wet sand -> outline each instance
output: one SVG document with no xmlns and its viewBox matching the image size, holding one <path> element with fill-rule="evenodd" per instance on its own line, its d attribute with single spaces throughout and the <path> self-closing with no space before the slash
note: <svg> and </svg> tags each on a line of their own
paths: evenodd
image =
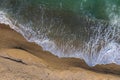
<svg viewBox="0 0 120 80">
<path fill-rule="evenodd" d="M 27 41 L 26 40 L 24 37 L 15 31 L 9 28 L 9 26 L 6 26 L 2 24 L 0 24 L 0 80 L 120 80 L 120 66 L 114 64 L 104 65 L 100 65 L 102 66 L 97 65 L 96 67 L 91 68 L 86 65 L 83 60 L 78 59 L 74 58 L 59 58 L 46 51 L 43 51 L 42 48 L 34 43 L 31 43 Z M 93 69 L 95 70 L 92 70 Z"/>
</svg>

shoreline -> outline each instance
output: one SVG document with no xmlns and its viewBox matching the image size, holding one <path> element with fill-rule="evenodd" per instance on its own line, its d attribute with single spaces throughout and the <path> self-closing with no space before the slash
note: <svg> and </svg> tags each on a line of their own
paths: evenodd
<svg viewBox="0 0 120 80">
<path fill-rule="evenodd" d="M 11 75 L 6 78 L 9 78 L 9 80 L 13 80 L 17 74 L 19 78 L 20 76 L 20 80 L 26 80 L 24 79 L 22 79 L 21 76 L 25 76 L 32 77 L 32 80 L 54 80 L 93 80 L 120 80 L 120 76 L 119 78 L 120 72 L 120 67 L 119 65 L 111 64 L 98 66 L 100 65 L 98 65 L 92 68 L 87 66 L 84 61 L 76 58 L 59 58 L 56 56 L 55 56 L 49 52 L 45 51 L 43 51 L 41 47 L 34 43 L 31 43 L 26 40 L 22 35 L 11 29 L 7 26 L 3 24 L 0 24 L 0 38 L 1 36 L 0 43 L 0 59 L 1 59 L 0 63 L 0 67 L 3 68 L 3 72 L 7 72 L 6 73 L 2 73 L 2 71 L 0 68 L 0 73 L 3 75 L 7 74 L 8 71 Z M 0 80 L 6 80 L 1 78 L 4 76 L 0 76 Z M 8 67 L 11 71 L 9 72 Z M 112 73 L 116 73 L 115 74 L 111 74 Z M 22 74 L 25 73 L 26 71 L 26 74 Z M 17 78 L 16 78 L 16 80 L 19 79 Z M 15 69 L 13 68 L 16 67 Z M 22 71 L 20 70 L 23 69 Z M 34 69 L 35 71 L 32 70 Z M 119 75 L 114 75 L 117 74 Z M 27 79 L 28 80 L 29 80 L 29 78 Z M 7 68 L 6 66 L 7 64 Z M 24 69 L 25 67 L 25 71 Z M 44 75 L 43 73 L 44 71 Z M 49 76 L 48 74 L 49 72 Z M 107 73 L 111 73 L 109 74 Z M 92 70 L 93 69 L 95 70 Z M 20 73 L 17 73 L 18 72 Z M 46 76 L 48 77 L 45 77 Z"/>
</svg>

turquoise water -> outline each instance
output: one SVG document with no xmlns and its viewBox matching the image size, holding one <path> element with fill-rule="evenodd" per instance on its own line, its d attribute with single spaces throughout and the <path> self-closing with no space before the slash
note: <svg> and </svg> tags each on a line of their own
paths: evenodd
<svg viewBox="0 0 120 80">
<path fill-rule="evenodd" d="M 77 13 L 81 13 L 81 14 L 97 18 L 98 19 L 103 19 L 108 20 L 108 15 L 106 11 L 107 8 L 110 8 L 111 5 L 112 8 L 112 6 L 116 6 L 114 12 L 119 14 L 120 1 L 118 0 L 74 0 L 76 1 L 70 0 L 51 0 L 53 1 L 49 0 L 35 0 L 37 1 L 31 0 L 31 3 L 34 3 L 36 6 L 36 4 L 40 4 L 41 6 L 41 4 L 46 6 L 51 9 L 55 9 L 59 10 L 57 9 L 61 10 L 70 11 Z M 110 5 L 109 7 L 108 4 Z"/>
<path fill-rule="evenodd" d="M 49 51 L 53 54 L 58 56 L 59 57 L 74 57 L 84 59 L 86 63 L 90 66 L 94 66 L 98 64 L 106 64 L 113 63 L 120 64 L 120 59 L 119 61 L 120 55 L 120 25 L 119 27 L 120 21 L 120 0 L 0 0 L 1 1 L 0 6 L 0 23 L 2 23 L 9 24 L 11 28 L 12 28 L 22 34 L 28 41 L 33 42 L 43 47 L 43 49 Z"/>
<path fill-rule="evenodd" d="M 18 10 L 19 12 L 21 6 L 22 8 L 27 7 L 29 6 L 34 7 L 36 6 L 37 8 L 41 6 L 45 6 L 47 8 L 51 10 L 56 10 L 71 11 L 75 13 L 81 14 L 83 15 L 90 16 L 95 18 L 100 19 L 108 20 L 109 18 L 107 11 L 107 9 L 110 9 L 110 12 L 112 8 L 115 8 L 114 11 L 116 14 L 119 14 L 120 1 L 118 0 L 74 0 L 76 1 L 70 0 L 8 0 L 10 1 L 4 0 L 5 1 L 1 0 L 2 3 L 0 4 L 4 7 L 13 8 L 13 10 Z"/>
</svg>

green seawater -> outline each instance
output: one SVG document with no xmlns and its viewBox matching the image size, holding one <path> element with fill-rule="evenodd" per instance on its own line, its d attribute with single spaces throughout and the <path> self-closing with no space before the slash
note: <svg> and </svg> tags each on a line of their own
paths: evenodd
<svg viewBox="0 0 120 80">
<path fill-rule="evenodd" d="M 46 6 L 52 9 L 57 9 L 68 11 L 68 10 L 76 13 L 80 13 L 84 15 L 90 16 L 98 19 L 103 19 L 108 20 L 108 14 L 106 10 L 111 7 L 112 10 L 112 6 L 115 6 L 115 8 L 114 12 L 117 14 L 119 14 L 120 0 L 74 0 L 76 1 L 72 0 L 35 0 L 37 1 L 32 1 L 32 3 L 38 4 L 38 3 Z M 107 5 L 109 4 L 110 6 Z"/>
<path fill-rule="evenodd" d="M 13 7 L 11 8 L 17 9 L 21 6 L 34 6 L 32 7 L 38 6 L 36 7 L 40 6 L 44 6 L 49 9 L 51 10 L 66 11 L 71 11 L 77 14 L 79 14 L 87 16 L 93 17 L 98 19 L 109 20 L 109 11 L 108 13 L 107 9 L 110 9 L 111 12 L 113 7 L 114 8 L 113 13 L 114 11 L 117 15 L 118 14 L 120 13 L 119 9 L 120 5 L 120 0 L 8 0 L 10 1 L 6 0 L 0 0 L 1 1 L 1 5 L 3 6 L 7 6 L 8 8 Z"/>
</svg>

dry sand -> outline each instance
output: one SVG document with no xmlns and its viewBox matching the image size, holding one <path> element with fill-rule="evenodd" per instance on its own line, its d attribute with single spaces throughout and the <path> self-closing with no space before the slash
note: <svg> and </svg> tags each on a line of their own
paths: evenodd
<svg viewBox="0 0 120 80">
<path fill-rule="evenodd" d="M 15 31 L 9 28 L 9 26 L 7 26 L 0 24 L 0 80 L 120 80 L 120 66 L 113 64 L 97 66 L 93 68 L 88 67 L 82 60 L 73 58 L 59 58 L 46 51 L 43 51 L 41 47 L 40 47 L 34 43 L 30 43 L 24 39 L 25 38 Z M 95 70 L 92 70 L 93 69 Z"/>
</svg>

